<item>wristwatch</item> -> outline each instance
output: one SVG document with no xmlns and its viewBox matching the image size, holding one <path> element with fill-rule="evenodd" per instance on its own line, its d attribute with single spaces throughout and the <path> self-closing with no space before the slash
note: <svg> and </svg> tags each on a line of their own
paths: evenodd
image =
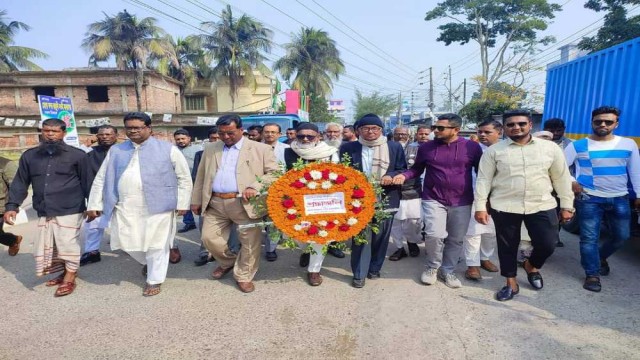
<svg viewBox="0 0 640 360">
<path fill-rule="evenodd" d="M 571 213 L 575 213 L 576 209 L 574 208 L 561 208 L 561 211 L 566 211 Z"/>
</svg>

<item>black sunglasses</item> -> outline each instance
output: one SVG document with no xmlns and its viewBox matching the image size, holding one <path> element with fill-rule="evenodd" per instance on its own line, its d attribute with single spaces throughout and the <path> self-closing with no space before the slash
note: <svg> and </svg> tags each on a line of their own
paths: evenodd
<svg viewBox="0 0 640 360">
<path fill-rule="evenodd" d="M 513 122 L 509 123 L 506 123 L 505 126 L 509 128 L 512 128 L 516 126 L 517 125 L 522 128 L 523 127 L 525 127 L 530 123 L 526 122 Z"/>
<path fill-rule="evenodd" d="M 300 134 L 295 136 L 299 140 L 306 140 L 304 139 L 312 140 L 316 138 L 318 136 L 316 135 L 308 135 Z"/>
<path fill-rule="evenodd" d="M 453 129 L 457 127 L 451 126 L 440 126 L 432 125 L 431 128 L 432 131 L 434 131 L 436 130 L 441 132 L 445 130 L 446 129 Z"/>
<path fill-rule="evenodd" d="M 597 126 L 601 125 L 603 123 L 607 126 L 611 126 L 616 122 L 612 120 L 593 120 L 593 124 Z"/>
</svg>

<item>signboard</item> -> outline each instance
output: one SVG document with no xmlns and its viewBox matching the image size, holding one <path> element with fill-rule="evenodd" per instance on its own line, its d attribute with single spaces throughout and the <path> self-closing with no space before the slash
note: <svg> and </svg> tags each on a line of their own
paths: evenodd
<svg viewBox="0 0 640 360">
<path fill-rule="evenodd" d="M 79 148 L 79 140 L 77 131 L 77 127 L 72 104 L 71 99 L 66 97 L 55 97 L 40 95 L 38 95 L 38 100 L 41 117 L 41 121 L 51 118 L 59 119 L 65 122 L 66 126 L 66 133 L 64 139 L 65 143 Z"/>
<path fill-rule="evenodd" d="M 23 126 L 25 122 L 25 120 L 23 119 L 16 119 L 15 126 Z"/>
<path fill-rule="evenodd" d="M 167 122 L 168 123 L 172 121 L 172 114 L 163 114 L 163 122 Z"/>
<path fill-rule="evenodd" d="M 110 124 L 110 118 L 108 117 L 105 117 L 101 118 L 85 120 L 84 119 L 84 123 L 86 127 L 96 127 Z"/>
<path fill-rule="evenodd" d="M 337 193 L 323 194 L 317 194 L 305 195 L 303 196 L 305 213 L 306 215 L 329 214 L 342 214 L 346 213 L 345 201 L 343 192 L 335 192 Z"/>
<path fill-rule="evenodd" d="M 204 117 L 198 116 L 196 120 L 196 123 L 199 125 L 215 125 L 217 121 L 220 118 L 216 117 Z"/>
</svg>

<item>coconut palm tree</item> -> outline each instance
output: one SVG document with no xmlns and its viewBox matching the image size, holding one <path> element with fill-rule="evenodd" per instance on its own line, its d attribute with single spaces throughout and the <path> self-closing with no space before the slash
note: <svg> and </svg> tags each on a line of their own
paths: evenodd
<svg viewBox="0 0 640 360">
<path fill-rule="evenodd" d="M 206 78 L 210 76 L 210 65 L 212 61 L 210 53 L 203 50 L 202 47 L 201 37 L 194 35 L 187 36 L 186 38 L 179 38 L 174 39 L 171 35 L 167 35 L 166 40 L 171 46 L 172 56 L 157 58 L 152 55 L 152 59 L 157 62 L 156 68 L 161 74 L 169 76 L 183 83 L 182 92 L 185 88 L 192 89 L 197 83 L 198 79 Z M 172 57 L 176 59 L 177 63 L 171 62 Z"/>
<path fill-rule="evenodd" d="M 271 49 L 271 39 L 274 33 L 258 21 L 246 15 L 234 19 L 231 8 L 228 4 L 226 9 L 222 10 L 220 20 L 216 22 L 203 22 L 201 28 L 207 33 L 201 35 L 203 47 L 210 52 L 215 61 L 211 76 L 213 81 L 227 80 L 229 84 L 229 92 L 232 102 L 232 110 L 235 106 L 235 101 L 240 85 L 249 84 L 255 89 L 257 84 L 254 74 L 256 70 L 265 76 L 271 73 L 269 68 L 262 62 L 266 59 L 262 52 L 268 53 Z"/>
<path fill-rule="evenodd" d="M 7 72 L 18 71 L 22 69 L 34 71 L 42 71 L 40 67 L 31 61 L 31 59 L 38 58 L 47 58 L 48 55 L 36 49 L 14 45 L 14 38 L 19 30 L 29 31 L 30 27 L 26 24 L 18 21 L 9 21 L 7 17 L 7 10 L 0 10 L 0 72 Z"/>
<path fill-rule="evenodd" d="M 286 54 L 275 62 L 274 69 L 280 72 L 285 80 L 289 81 L 296 74 L 291 84 L 292 88 L 310 93 L 314 96 L 325 97 L 331 93 L 333 85 L 332 80 L 338 80 L 339 76 L 345 72 L 345 68 L 334 40 L 330 38 L 327 32 L 312 28 L 302 28 L 299 33 L 293 36 L 292 42 L 285 45 Z"/>
<path fill-rule="evenodd" d="M 89 24 L 85 39 L 84 39 L 81 46 L 91 52 L 90 64 L 108 60 L 114 56 L 118 70 L 135 70 L 134 80 L 137 106 L 138 111 L 142 110 L 141 96 L 145 70 L 151 54 L 159 58 L 166 58 L 174 64 L 178 64 L 170 45 L 166 40 L 164 30 L 156 25 L 157 19 L 150 17 L 139 19 L 125 10 L 112 17 L 103 12 L 105 19 Z"/>
</svg>

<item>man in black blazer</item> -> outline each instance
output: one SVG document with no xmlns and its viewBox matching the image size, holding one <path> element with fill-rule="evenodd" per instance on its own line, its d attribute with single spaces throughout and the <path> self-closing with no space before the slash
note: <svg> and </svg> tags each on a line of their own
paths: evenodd
<svg viewBox="0 0 640 360">
<path fill-rule="evenodd" d="M 367 114 L 358 120 L 358 126 L 356 130 L 360 136 L 358 141 L 343 144 L 340 148 L 340 154 L 341 160 L 344 154 L 348 154 L 351 159 L 351 166 L 380 182 L 384 190 L 383 196 L 387 199 L 387 209 L 397 209 L 400 201 L 401 187 L 396 185 L 392 185 L 392 178 L 406 169 L 406 162 L 404 152 L 401 145 L 396 142 L 388 142 L 383 133 L 384 124 L 376 114 Z M 352 285 L 357 288 L 362 288 L 365 284 L 365 276 L 372 280 L 380 277 L 380 271 L 384 261 L 389 243 L 390 232 L 394 213 L 392 212 L 388 218 L 379 224 L 379 232 L 371 237 L 365 245 L 352 244 L 351 266 L 354 276 Z"/>
</svg>

